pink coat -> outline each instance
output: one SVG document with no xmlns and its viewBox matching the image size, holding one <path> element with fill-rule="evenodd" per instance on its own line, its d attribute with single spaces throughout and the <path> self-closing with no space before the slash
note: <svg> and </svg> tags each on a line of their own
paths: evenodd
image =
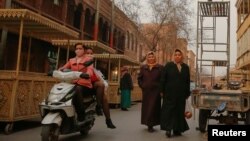
<svg viewBox="0 0 250 141">
<path fill-rule="evenodd" d="M 90 77 L 92 77 L 94 73 L 94 70 L 93 65 L 91 65 L 87 67 L 84 66 L 84 64 L 85 62 L 90 60 L 92 58 L 84 56 L 78 64 L 77 62 L 77 58 L 72 58 L 62 67 L 65 69 L 71 69 L 73 71 L 78 71 L 89 74 Z M 74 80 L 73 82 L 83 86 L 85 86 L 89 88 L 92 88 L 93 87 L 91 81 L 91 79 L 85 79 L 79 78 L 81 79 Z"/>
</svg>

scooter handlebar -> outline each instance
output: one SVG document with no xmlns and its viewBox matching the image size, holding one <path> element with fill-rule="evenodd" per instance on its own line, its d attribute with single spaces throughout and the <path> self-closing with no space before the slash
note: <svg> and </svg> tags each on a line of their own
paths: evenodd
<svg viewBox="0 0 250 141">
<path fill-rule="evenodd" d="M 53 71 L 53 77 L 57 78 L 61 80 L 68 81 L 68 80 L 72 80 L 80 78 L 80 74 L 81 76 L 82 72 L 73 71 L 65 72 L 60 71 L 56 70 L 57 71 Z"/>
<path fill-rule="evenodd" d="M 91 78 L 90 77 L 89 74 L 85 73 L 81 73 L 83 74 L 80 74 L 80 78 L 87 79 Z"/>
</svg>

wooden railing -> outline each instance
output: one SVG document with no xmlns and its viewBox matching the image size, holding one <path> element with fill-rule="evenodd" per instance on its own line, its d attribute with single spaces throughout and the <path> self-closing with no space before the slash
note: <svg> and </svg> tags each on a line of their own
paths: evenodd
<svg viewBox="0 0 250 141">
<path fill-rule="evenodd" d="M 78 29 L 73 26 L 73 22 L 71 21 L 66 21 L 64 22 L 62 18 L 62 16 L 60 16 L 53 11 L 54 10 L 49 10 L 51 11 L 44 9 L 46 10 L 39 9 L 39 7 L 36 7 L 33 3 L 29 4 L 27 4 L 23 2 L 17 0 L 13 0 L 11 4 L 11 8 L 18 9 L 28 9 L 34 12 L 39 13 L 44 16 L 56 22 L 66 26 L 67 27 L 73 30 L 80 32 L 80 29 Z M 48 12 L 45 12 L 46 11 Z"/>
</svg>

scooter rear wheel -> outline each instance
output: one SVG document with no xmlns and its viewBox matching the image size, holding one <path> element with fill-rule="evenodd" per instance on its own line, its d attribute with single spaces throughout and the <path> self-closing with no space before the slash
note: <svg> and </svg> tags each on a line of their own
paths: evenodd
<svg viewBox="0 0 250 141">
<path fill-rule="evenodd" d="M 56 125 L 44 125 L 42 126 L 41 139 L 43 141 L 58 141 L 58 135 L 59 127 Z"/>
</svg>

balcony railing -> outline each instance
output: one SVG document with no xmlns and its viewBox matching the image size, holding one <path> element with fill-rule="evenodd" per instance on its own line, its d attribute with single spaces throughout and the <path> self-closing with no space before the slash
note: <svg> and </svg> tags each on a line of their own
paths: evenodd
<svg viewBox="0 0 250 141">
<path fill-rule="evenodd" d="M 53 9 L 47 8 L 41 10 L 38 6 L 37 8 L 34 2 L 24 2 L 16 0 L 12 0 L 11 7 L 11 8 L 16 9 L 28 9 L 34 12 L 39 13 L 44 16 L 56 22 L 66 26 L 69 28 L 74 30 L 80 32 L 80 30 L 74 27 L 73 28 L 72 22 L 68 21 L 67 22 L 67 23 L 64 22 L 62 18 L 63 17 L 57 14 L 60 14 L 60 12 L 55 12 Z"/>
</svg>

